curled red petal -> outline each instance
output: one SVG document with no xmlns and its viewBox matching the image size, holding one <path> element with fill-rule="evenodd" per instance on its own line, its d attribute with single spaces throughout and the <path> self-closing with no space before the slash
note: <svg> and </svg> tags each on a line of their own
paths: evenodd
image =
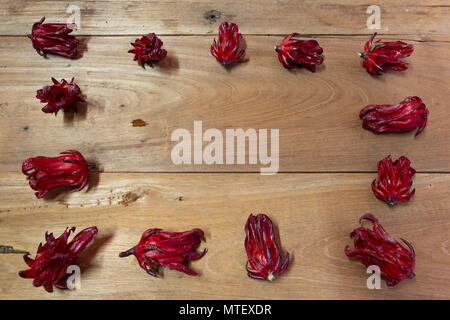
<svg viewBox="0 0 450 320">
<path fill-rule="evenodd" d="M 295 67 L 304 67 L 314 73 L 317 65 L 323 64 L 322 48 L 316 40 L 304 40 L 294 39 L 299 34 L 293 33 L 284 38 L 280 44 L 275 47 L 275 51 L 277 51 L 279 60 L 285 68 L 291 69 Z"/>
<path fill-rule="evenodd" d="M 150 33 L 143 36 L 139 39 L 136 39 L 134 43 L 130 43 L 134 48 L 127 52 L 134 54 L 134 60 L 137 61 L 143 68 L 147 64 L 151 66 L 155 63 L 163 59 L 167 56 L 167 51 L 164 49 L 162 49 L 163 42 L 154 33 Z"/>
<path fill-rule="evenodd" d="M 416 172 L 410 165 L 410 160 L 406 157 L 402 156 L 393 162 L 390 156 L 387 157 L 378 162 L 378 179 L 375 179 L 372 184 L 372 188 L 376 197 L 392 205 L 396 204 L 398 202 L 407 202 L 414 194 L 416 190 L 411 190 L 414 176 Z"/>
<path fill-rule="evenodd" d="M 22 172 L 28 177 L 30 187 L 36 191 L 36 197 L 41 198 L 45 196 L 47 192 L 55 188 L 66 187 L 75 187 L 79 190 L 83 189 L 86 186 L 88 179 L 89 168 L 84 158 L 81 153 L 75 150 L 69 150 L 62 153 L 62 156 L 56 157 L 46 157 L 40 156 L 27 159 L 22 163 Z"/>
<path fill-rule="evenodd" d="M 360 117 L 363 121 L 363 127 L 375 133 L 387 133 L 392 132 L 396 133 L 401 132 L 409 132 L 417 129 L 416 136 L 422 132 L 425 128 L 429 112 L 426 106 L 419 97 L 415 96 L 404 98 L 404 100 L 396 105 L 369 105 L 363 108 L 360 113 Z"/>
<path fill-rule="evenodd" d="M 75 37 L 69 34 L 74 30 L 71 29 L 69 24 L 57 23 L 48 23 L 44 24 L 45 17 L 40 20 L 40 21 L 33 24 L 32 32 L 29 36 L 32 41 L 33 48 L 36 50 L 39 55 L 45 56 L 49 53 L 56 54 L 70 59 L 74 59 L 78 57 L 78 51 L 79 41 Z"/>
<path fill-rule="evenodd" d="M 148 229 L 143 233 L 140 241 L 137 245 L 126 251 L 120 253 L 118 257 L 125 257 L 131 255 L 135 255 L 141 268 L 151 275 L 157 277 L 159 267 L 165 267 L 185 273 L 189 275 L 196 275 L 197 273 L 188 268 L 186 264 L 191 261 L 197 260 L 201 258 L 206 254 L 207 250 L 197 251 L 201 241 L 205 240 L 204 233 L 201 229 L 196 228 L 191 230 L 183 232 L 166 232 L 160 229 Z"/>
<path fill-rule="evenodd" d="M 385 231 L 383 227 L 372 214 L 366 214 L 360 218 L 360 223 L 366 220 L 372 223 L 372 228 L 360 227 L 355 229 L 350 235 L 354 242 L 354 250 L 347 246 L 345 247 L 344 252 L 350 258 L 354 258 L 358 259 L 367 267 L 372 265 L 376 265 L 380 268 L 381 276 L 386 282 L 387 286 L 393 286 L 405 279 L 410 279 L 414 277 L 415 255 L 414 249 L 410 243 L 402 239 L 406 246 L 406 248 L 394 239 Z"/>
<path fill-rule="evenodd" d="M 399 71 L 407 70 L 409 64 L 399 59 L 405 58 L 411 55 L 413 51 L 413 45 L 407 44 L 401 41 L 387 42 L 382 42 L 379 40 L 375 42 L 373 41 L 376 36 L 375 32 L 371 37 L 369 41 L 367 41 L 364 47 L 364 52 L 360 54 L 363 59 L 363 65 L 369 74 L 374 75 L 380 75 L 388 70 Z"/>
<path fill-rule="evenodd" d="M 67 248 L 66 252 L 72 255 L 76 255 L 80 253 L 82 251 L 93 241 L 96 236 L 98 232 L 98 231 L 97 227 L 93 227 L 87 228 L 78 233 L 73 239 L 67 246 Z"/>
<path fill-rule="evenodd" d="M 53 285 L 64 290 L 66 287 L 64 282 L 67 277 L 67 268 L 75 262 L 79 253 L 90 243 L 97 233 L 96 226 L 85 229 L 77 235 L 74 238 L 70 243 L 67 243 L 70 233 L 75 231 L 75 227 L 68 228 L 56 239 L 53 234 L 45 233 L 45 239 L 46 243 L 44 245 L 40 244 L 38 250 L 34 259 L 29 258 L 26 254 L 24 260 L 30 269 L 18 272 L 20 276 L 26 278 L 33 278 L 33 285 L 37 287 L 42 285 L 47 292 L 53 292 Z"/>
<path fill-rule="evenodd" d="M 219 31 L 218 40 L 214 39 L 213 43 L 210 49 L 211 54 L 215 57 L 217 61 L 224 65 L 228 65 L 233 63 L 237 61 L 244 55 L 245 51 L 241 46 L 242 34 L 240 33 L 237 25 L 233 23 L 223 22 L 219 27 Z"/>
<path fill-rule="evenodd" d="M 245 228 L 246 237 L 244 243 L 248 258 L 247 267 L 248 276 L 252 278 L 264 280 L 271 280 L 276 276 L 282 275 L 286 270 L 289 264 L 289 253 L 287 253 L 284 261 L 282 260 L 281 253 L 276 240 L 274 229 L 272 222 L 268 216 L 264 214 L 259 214 L 255 216 L 251 214 L 248 219 Z"/>
<path fill-rule="evenodd" d="M 60 109 L 65 111 L 72 110 L 76 112 L 77 110 L 77 103 L 82 100 L 80 96 L 81 90 L 77 84 L 75 83 L 73 78 L 69 83 L 63 78 L 60 83 L 56 79 L 52 78 L 53 85 L 45 87 L 37 91 L 36 97 L 43 103 L 47 103 L 48 104 L 41 109 L 45 113 L 53 113 L 56 115 Z"/>
</svg>

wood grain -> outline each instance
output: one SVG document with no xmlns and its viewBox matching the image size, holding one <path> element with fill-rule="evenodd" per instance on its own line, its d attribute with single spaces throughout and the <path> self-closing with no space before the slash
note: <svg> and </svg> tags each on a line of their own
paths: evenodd
<svg viewBox="0 0 450 320">
<path fill-rule="evenodd" d="M 224 1 L 202 0 L 123 0 L 45 1 L 16 0 L 2 2 L 0 17 L 0 244 L 34 252 L 47 230 L 59 235 L 66 226 L 77 226 L 78 231 L 96 224 L 101 232 L 95 241 L 81 256 L 82 290 L 47 293 L 16 274 L 25 267 L 21 254 L 0 254 L 0 299 L 434 299 L 450 299 L 450 194 L 450 135 L 447 106 L 450 84 L 450 20 L 448 0 L 418 2 L 410 0 L 380 1 L 382 29 L 378 30 L 384 40 L 403 40 L 415 45 L 408 72 L 372 77 L 362 68 L 359 53 L 372 30 L 366 28 L 368 2 L 343 0 L 238 0 Z M 260 165 L 174 165 L 170 158 L 172 131 L 181 127 L 193 131 L 193 121 L 202 120 L 204 129 L 280 129 L 280 171 L 287 172 L 272 176 L 260 176 Z M 372 211 L 393 237 L 408 239 L 416 249 L 416 277 L 393 288 L 366 289 L 367 274 L 363 265 L 344 256 L 344 246 L 352 244 L 348 233 L 357 227 L 360 215 Z M 141 270 L 133 257 L 119 259 L 118 253 L 136 244 L 144 230 L 155 226 L 174 232 L 199 227 L 206 231 L 208 254 L 190 266 L 201 274 L 194 278 L 166 269 L 162 279 L 154 279 Z M 51 193 L 45 199 L 37 200 L 20 170 L 23 159 L 39 155 L 55 156 L 65 149 L 78 149 L 99 168 L 90 174 L 89 187 L 81 192 Z M 271 284 L 246 277 L 243 226 L 250 213 L 268 213 L 279 228 L 283 247 L 294 257 L 287 274 Z M 362 129 L 358 111 L 367 104 L 396 103 L 411 95 L 421 96 L 431 112 L 426 130 L 415 139 L 413 133 L 397 135 L 375 135 Z M 74 61 L 52 56 L 45 60 L 36 54 L 26 36 L 32 24 L 45 15 L 48 22 L 66 22 L 68 4 L 81 8 L 81 28 L 73 33 L 81 39 L 84 57 Z M 374 197 L 370 188 L 377 162 L 388 154 L 408 156 L 419 173 L 413 182 L 417 193 L 408 204 L 389 207 Z M 284 35 L 295 31 L 316 38 L 324 49 L 325 63 L 313 74 L 301 69 L 290 73 L 279 64 L 273 48 Z M 41 112 L 42 104 L 35 98 L 36 90 L 50 83 L 50 78 L 75 78 L 86 97 L 77 114 L 61 113 L 56 117 Z M 208 52 L 221 21 L 237 22 L 248 46 L 245 61 L 228 70 L 221 67 Z M 160 35 L 170 55 L 153 68 L 141 69 L 132 59 L 130 42 L 148 31 Z M 147 126 L 132 126 L 138 118 Z"/>
<path fill-rule="evenodd" d="M 165 299 L 169 298 L 180 299 L 334 299 L 338 298 L 361 299 L 450 299 L 450 218 L 448 214 L 450 177 L 442 174 L 418 174 L 414 182 L 416 193 L 409 204 L 390 207 L 375 198 L 369 187 L 374 174 L 282 174 L 264 177 L 257 174 L 104 174 L 93 178 L 95 185 L 86 193 L 68 193 L 45 200 L 36 200 L 23 177 L 15 173 L 1 173 L 0 178 L 0 243 L 33 252 L 47 230 L 60 234 L 66 226 L 76 226 L 80 229 L 96 224 L 100 230 L 97 240 L 81 255 L 82 289 L 77 291 L 56 291 L 50 295 L 41 288 L 34 288 L 29 280 L 20 278 L 17 274 L 25 265 L 20 254 L 0 254 L 0 299 L 14 298 L 35 299 Z M 363 266 L 357 261 L 347 259 L 343 252 L 344 247 L 351 244 L 348 233 L 358 226 L 358 217 L 367 212 L 374 213 L 392 236 L 407 238 L 416 248 L 416 278 L 403 282 L 395 288 L 387 288 L 384 283 L 381 290 L 367 290 L 366 285 L 367 275 Z M 118 253 L 135 245 L 144 229 L 158 227 L 174 231 L 200 227 L 206 231 L 208 252 L 204 258 L 192 264 L 192 268 L 200 273 L 200 277 L 191 277 L 166 269 L 162 279 L 152 278 L 139 268 L 133 257 L 119 259 Z M 246 262 L 243 227 L 249 213 L 268 213 L 278 226 L 283 248 L 292 254 L 293 260 L 288 272 L 273 283 L 263 282 L 247 278 L 244 268 Z"/>
<path fill-rule="evenodd" d="M 82 35 L 126 35 L 152 32 L 175 35 L 182 34 L 188 35 L 217 33 L 218 25 L 223 21 L 231 21 L 237 23 L 244 34 L 288 34 L 294 32 L 300 32 L 304 34 L 367 34 L 371 32 L 366 25 L 366 21 L 370 15 L 366 13 L 367 7 L 373 4 L 379 5 L 381 9 L 381 28 L 378 32 L 396 34 L 449 34 L 450 22 L 448 1 L 438 0 L 419 2 L 412 0 L 380 1 L 373 3 L 361 0 L 307 0 L 303 1 L 293 0 L 276 1 L 272 0 L 233 0 L 229 1 L 193 0 L 162 1 L 148 0 L 130 1 L 126 0 L 90 1 L 49 1 L 16 0 L 3 2 L 0 14 L 0 35 L 22 35 L 30 32 L 32 23 L 38 21 L 45 15 L 50 22 L 65 22 L 71 15 L 65 11 L 69 5 L 77 5 L 81 10 L 81 29 L 76 33 Z"/>
<path fill-rule="evenodd" d="M 240 63 L 230 70 L 224 69 L 210 54 L 208 49 L 213 37 L 193 37 L 164 37 L 165 46 L 169 52 L 168 58 L 153 68 L 144 69 L 138 66 L 127 51 L 134 37 L 96 37 L 87 39 L 87 49 L 83 58 L 73 61 L 53 56 L 43 59 L 32 50 L 28 39 L 12 37 L 0 38 L 0 56 L 2 75 L 0 79 L 0 153 L 0 171 L 18 171 L 24 158 L 40 155 L 55 156 L 66 149 L 78 149 L 88 158 L 97 162 L 102 170 L 109 172 L 251 171 L 259 172 L 261 165 L 174 165 L 169 157 L 176 142 L 171 142 L 171 133 L 177 128 L 186 128 L 193 134 L 194 120 L 203 120 L 203 129 L 218 128 L 224 136 L 227 128 L 280 129 L 280 171 L 375 171 L 377 161 L 391 153 L 394 157 L 405 155 L 411 159 L 414 167 L 420 171 L 450 171 L 450 135 L 447 103 L 450 84 L 450 67 L 447 61 L 450 51 L 450 42 L 441 40 L 423 42 L 420 37 L 405 37 L 399 38 L 414 44 L 415 51 L 409 59 L 410 69 L 403 73 L 389 73 L 378 78 L 368 75 L 356 53 L 361 49 L 367 37 L 318 37 L 325 53 L 325 62 L 315 74 L 304 70 L 289 72 L 278 61 L 273 47 L 282 37 L 258 36 L 247 36 L 247 62 Z M 430 109 L 428 127 L 415 139 L 414 133 L 377 135 L 362 129 L 358 111 L 367 104 L 397 103 L 411 95 L 419 95 Z M 69 79 L 74 76 L 87 100 L 77 115 L 60 113 L 57 117 L 41 112 L 42 104 L 35 98 L 36 90 L 51 83 L 50 77 Z M 136 119 L 141 119 L 149 124 L 144 127 L 132 127 L 132 121 Z"/>
</svg>

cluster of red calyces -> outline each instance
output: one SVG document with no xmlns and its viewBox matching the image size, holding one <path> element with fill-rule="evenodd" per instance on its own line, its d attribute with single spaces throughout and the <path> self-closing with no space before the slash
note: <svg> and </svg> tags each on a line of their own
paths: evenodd
<svg viewBox="0 0 450 320">
<path fill-rule="evenodd" d="M 69 150 L 61 153 L 63 156 L 55 157 L 48 157 L 40 156 L 28 159 L 23 162 L 22 171 L 28 178 L 30 187 L 37 192 L 35 194 L 37 198 L 42 198 L 52 189 L 60 187 L 77 187 L 79 192 L 85 187 L 88 181 L 89 166 L 88 165 L 81 153 L 75 150 Z"/>
<path fill-rule="evenodd" d="M 283 65 L 285 67 L 289 69 L 296 67 L 305 67 L 312 72 L 315 72 L 317 65 L 323 64 L 323 57 L 320 55 L 324 52 L 316 40 L 305 40 L 293 39 L 299 35 L 296 33 L 292 33 L 284 38 L 281 43 L 274 48 L 277 51 L 279 60 Z"/>
<path fill-rule="evenodd" d="M 363 60 L 363 65 L 369 74 L 374 75 L 380 75 L 388 70 L 403 71 L 408 69 L 408 64 L 400 59 L 410 56 L 414 50 L 412 45 L 407 44 L 401 41 L 387 42 L 382 42 L 381 40 L 373 41 L 377 33 L 374 33 L 371 37 L 369 41 L 367 41 L 364 47 L 364 52 L 360 54 Z"/>
<path fill-rule="evenodd" d="M 358 227 L 350 235 L 354 240 L 354 249 L 345 248 L 346 256 L 360 259 L 365 266 L 376 265 L 380 267 L 381 275 L 390 287 L 405 279 L 414 277 L 415 252 L 412 246 L 405 239 L 406 248 L 390 237 L 372 214 L 366 214 L 359 220 L 372 222 L 373 228 Z M 203 231 L 198 229 L 182 232 L 166 232 L 160 229 L 149 229 L 143 233 L 138 245 L 118 255 L 124 257 L 135 254 L 139 264 L 148 274 L 158 277 L 158 267 L 165 267 L 191 275 L 197 275 L 185 264 L 203 257 L 208 250 L 198 251 L 200 243 L 205 240 Z M 68 244 L 69 235 L 76 230 L 71 228 L 55 239 L 52 234 L 45 233 L 45 245 L 39 245 L 35 259 L 23 256 L 30 269 L 18 273 L 25 278 L 34 278 L 33 285 L 42 286 L 49 292 L 53 292 L 53 285 L 62 289 L 66 288 L 67 268 L 76 261 L 78 255 L 95 237 L 98 231 L 94 226 L 82 231 Z M 42 198 L 51 190 L 58 187 L 74 187 L 81 191 L 86 185 L 90 168 L 79 151 L 68 150 L 58 157 L 36 157 L 25 160 L 22 169 L 37 197 Z M 249 277 L 261 280 L 272 280 L 285 272 L 289 265 L 289 252 L 283 257 L 276 240 L 273 224 L 268 215 L 250 215 L 245 226 L 245 244 L 248 260 L 246 269 Z M 397 105 L 369 105 L 361 110 L 360 117 L 363 121 L 363 127 L 375 133 L 416 131 L 416 136 L 423 131 L 427 123 L 428 109 L 419 97 L 409 97 Z M 392 205 L 398 202 L 408 201 L 416 190 L 410 191 L 415 171 L 406 157 L 401 157 L 393 163 L 389 155 L 378 163 L 378 178 L 373 181 L 372 188 L 377 198 L 381 199 Z M 401 71 L 407 70 L 408 64 L 401 60 L 413 54 L 413 46 L 400 41 L 390 42 L 374 41 L 376 33 L 364 44 L 363 65 L 370 75 L 380 75 L 388 70 Z M 44 24 L 44 18 L 35 23 L 29 36 L 36 51 L 43 56 L 52 53 L 72 59 L 76 58 L 79 41 L 70 34 L 73 30 L 70 25 L 59 23 Z M 313 72 L 323 63 L 322 48 L 316 40 L 300 40 L 297 33 L 288 34 L 275 48 L 280 62 L 287 68 L 304 67 Z M 80 98 L 81 90 L 72 78 L 71 83 L 63 79 L 60 83 L 52 77 L 53 84 L 37 91 L 36 97 L 42 102 L 47 104 L 41 111 L 57 114 L 59 110 L 77 110 L 76 105 Z M 224 22 L 219 27 L 218 41 L 214 40 L 209 52 L 225 67 L 237 61 L 246 53 L 242 43 L 242 36 L 236 24 Z M 134 58 L 143 67 L 157 62 L 167 57 L 167 51 L 162 49 L 163 43 L 154 33 L 149 33 L 132 43 Z"/>
<path fill-rule="evenodd" d="M 165 58 L 167 54 L 166 50 L 162 48 L 163 43 L 154 33 L 150 33 L 141 37 L 140 39 L 136 39 L 134 43 L 130 44 L 135 48 L 128 51 L 130 53 L 134 53 L 134 60 L 138 62 L 142 67 L 145 67 L 145 63 L 152 67 L 152 63 L 155 63 Z"/>
<path fill-rule="evenodd" d="M 345 253 L 348 257 L 360 259 L 363 264 L 367 267 L 374 265 L 380 267 L 381 276 L 386 282 L 387 286 L 393 286 L 405 279 L 410 279 L 414 277 L 415 254 L 414 249 L 406 240 L 402 239 L 408 249 L 407 249 L 391 237 L 378 222 L 374 215 L 370 214 L 366 214 L 360 218 L 360 223 L 367 221 L 373 224 L 372 229 L 362 226 L 354 230 L 350 235 L 354 242 L 354 249 L 350 249 L 348 245 L 345 249 Z"/>
<path fill-rule="evenodd" d="M 223 22 L 219 27 L 218 41 L 214 40 L 210 50 L 212 55 L 216 58 L 218 62 L 222 63 L 224 65 L 228 65 L 238 60 L 242 57 L 246 50 L 241 48 L 241 44 L 242 34 L 240 33 L 237 25 L 233 23 Z"/>
<path fill-rule="evenodd" d="M 132 248 L 124 252 L 120 253 L 119 257 L 125 257 L 131 255 L 135 255 L 141 268 L 154 277 L 158 277 L 158 267 L 166 267 L 170 269 L 177 270 L 187 274 L 195 276 L 197 273 L 187 267 L 185 264 L 191 261 L 197 260 L 201 258 L 206 254 L 207 250 L 197 251 L 202 239 L 205 242 L 204 233 L 201 229 L 193 229 L 189 231 L 181 232 L 166 232 L 159 229 L 148 229 L 142 235 L 140 242 Z"/>
<path fill-rule="evenodd" d="M 33 285 L 37 287 L 43 285 L 47 292 L 53 292 L 53 285 L 61 289 L 67 289 L 66 282 L 68 276 L 67 272 L 67 268 L 75 263 L 79 253 L 85 249 L 94 239 L 98 232 L 97 227 L 93 226 L 83 230 L 76 235 L 71 242 L 67 243 L 70 233 L 75 231 L 75 227 L 68 229 L 58 238 L 54 238 L 53 234 L 45 233 L 45 245 L 39 244 L 35 259 L 31 259 L 27 253 L 24 257 L 25 263 L 31 268 L 27 270 L 19 272 L 19 275 L 24 278 L 33 278 Z"/>
<path fill-rule="evenodd" d="M 392 161 L 390 155 L 378 162 L 378 179 L 373 180 L 372 187 L 375 196 L 391 205 L 393 205 L 399 202 L 406 202 L 414 195 L 415 189 L 410 191 L 413 182 L 413 178 L 416 172 L 410 165 L 410 161 L 407 157 L 403 156 L 393 162 Z"/>
<path fill-rule="evenodd" d="M 264 214 L 259 214 L 255 217 L 254 215 L 250 215 L 247 221 L 245 228 L 246 237 L 245 240 L 245 248 L 248 256 L 247 271 L 248 276 L 255 279 L 272 281 L 276 277 L 280 276 L 286 271 L 289 264 L 289 253 L 287 253 L 284 262 L 283 261 L 280 250 L 277 244 L 274 229 L 272 222 L 268 216 Z"/>
<path fill-rule="evenodd" d="M 77 102 L 84 101 L 78 96 L 82 93 L 79 87 L 74 81 L 74 77 L 69 83 L 63 78 L 60 83 L 56 79 L 52 78 L 53 85 L 44 87 L 37 91 L 36 97 L 43 103 L 47 103 L 47 105 L 41 109 L 45 113 L 53 113 L 57 114 L 60 109 L 66 111 L 70 110 L 77 111 Z"/>
<path fill-rule="evenodd" d="M 68 24 L 60 23 L 44 23 L 45 17 L 38 22 L 33 24 L 32 29 L 32 34 L 27 36 L 32 40 L 32 45 L 39 55 L 44 56 L 48 53 L 56 54 L 68 58 L 73 59 L 77 58 L 77 51 L 79 42 L 75 37 L 69 34 L 73 31 Z"/>
<path fill-rule="evenodd" d="M 369 105 L 363 108 L 360 113 L 360 117 L 363 121 L 363 127 L 366 129 L 376 133 L 397 132 L 406 132 L 418 129 L 415 134 L 416 136 L 424 130 L 427 123 L 428 114 L 428 110 L 425 105 L 419 97 L 413 96 L 414 97 L 409 97 L 397 105 Z"/>
</svg>

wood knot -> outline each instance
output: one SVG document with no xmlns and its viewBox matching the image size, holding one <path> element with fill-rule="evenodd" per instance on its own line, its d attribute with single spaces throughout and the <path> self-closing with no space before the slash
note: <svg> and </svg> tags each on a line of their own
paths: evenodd
<svg viewBox="0 0 450 320">
<path fill-rule="evenodd" d="M 217 10 L 210 10 L 204 13 L 204 18 L 210 22 L 211 23 L 217 22 L 216 21 L 216 20 L 221 18 L 221 12 Z"/>
</svg>

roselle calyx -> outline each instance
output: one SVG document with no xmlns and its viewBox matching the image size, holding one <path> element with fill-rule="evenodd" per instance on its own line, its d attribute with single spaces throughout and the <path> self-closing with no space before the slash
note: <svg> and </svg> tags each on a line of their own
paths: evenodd
<svg viewBox="0 0 450 320">
<path fill-rule="evenodd" d="M 364 52 L 359 54 L 363 60 L 363 65 L 369 74 L 374 75 L 380 75 L 388 70 L 399 71 L 403 71 L 408 69 L 408 64 L 400 59 L 410 56 L 414 50 L 413 45 L 407 44 L 401 41 L 387 42 L 382 42 L 381 40 L 373 41 L 377 34 L 378 33 L 374 33 L 371 37 L 369 41 L 367 41 L 364 47 Z"/>
<path fill-rule="evenodd" d="M 210 50 L 211 54 L 215 57 L 218 62 L 225 66 L 229 65 L 237 61 L 244 55 L 245 51 L 241 46 L 242 34 L 240 33 L 237 25 L 233 23 L 223 22 L 219 27 L 218 41 L 214 40 L 211 46 Z"/>
<path fill-rule="evenodd" d="M 393 162 L 390 156 L 387 157 L 378 162 L 377 168 L 378 170 L 378 181 L 376 178 L 372 183 L 372 188 L 376 197 L 391 205 L 393 205 L 399 202 L 406 202 L 414 195 L 415 189 L 410 191 L 413 182 L 413 178 L 416 172 L 410 165 L 410 161 L 407 157 L 403 156 Z"/>
<path fill-rule="evenodd" d="M 292 33 L 284 38 L 280 44 L 280 45 L 275 46 L 275 50 L 278 54 L 279 61 L 282 63 L 285 68 L 291 69 L 295 67 L 304 67 L 312 72 L 316 72 L 316 66 L 323 63 L 323 57 L 320 55 L 324 52 L 316 40 L 305 40 L 293 39 L 300 35 L 297 33 Z"/>
<path fill-rule="evenodd" d="M 79 96 L 82 93 L 78 85 L 74 81 L 73 77 L 69 83 L 63 78 L 60 83 L 56 79 L 52 78 L 53 85 L 44 87 L 38 91 L 36 96 L 42 103 L 46 103 L 48 104 L 41 109 L 45 113 L 52 113 L 57 114 L 59 110 L 67 111 L 72 110 L 76 112 L 77 110 L 77 103 L 84 100 Z"/>
<path fill-rule="evenodd" d="M 409 132 L 417 129 L 415 136 L 419 135 L 424 130 L 426 126 L 429 112 L 425 105 L 420 98 L 416 96 L 412 96 L 405 99 L 397 105 L 369 105 L 363 108 L 360 113 L 360 117 L 363 121 L 363 127 L 368 130 L 376 133 L 403 132 Z"/>
<path fill-rule="evenodd" d="M 203 257 L 207 251 L 206 247 L 203 251 L 196 251 L 202 240 L 205 241 L 204 232 L 200 229 L 196 228 L 189 231 L 181 232 L 166 232 L 161 229 L 149 229 L 144 232 L 139 243 L 132 248 L 124 252 L 120 253 L 119 257 L 125 257 L 131 255 L 135 255 L 141 268 L 154 277 L 158 277 L 158 267 L 166 267 L 170 269 L 179 271 L 193 276 L 198 275 L 185 264 L 191 261 L 197 260 Z"/>
<path fill-rule="evenodd" d="M 380 269 L 381 276 L 386 282 L 387 286 L 394 286 L 404 279 L 412 279 L 415 275 L 414 271 L 415 261 L 415 251 L 411 244 L 405 240 L 401 239 L 407 248 L 403 246 L 389 235 L 375 217 L 375 216 L 369 213 L 360 218 L 361 227 L 354 230 L 350 235 L 354 242 L 354 250 L 347 246 L 345 248 L 345 254 L 350 258 L 358 258 L 367 267 L 373 265 L 377 265 Z M 362 226 L 363 221 L 371 222 L 374 226 L 370 229 Z"/>
<path fill-rule="evenodd" d="M 93 226 L 83 230 L 76 235 L 71 242 L 67 243 L 70 233 L 75 231 L 76 227 L 67 228 L 61 236 L 54 238 L 53 233 L 45 233 L 45 245 L 39 244 L 35 258 L 31 259 L 28 254 L 24 255 L 24 261 L 31 268 L 24 271 L 20 271 L 19 275 L 24 278 L 33 278 L 33 284 L 36 288 L 42 285 L 47 292 L 53 292 L 53 285 L 60 289 L 67 289 L 66 282 L 68 275 L 66 271 L 68 267 L 76 262 L 79 254 L 94 240 L 98 232 L 97 227 Z"/>
<path fill-rule="evenodd" d="M 280 276 L 286 271 L 289 264 L 289 254 L 287 252 L 283 263 L 283 261 L 280 250 L 276 241 L 274 229 L 272 222 L 268 216 L 264 214 L 259 214 L 255 216 L 251 214 L 248 219 L 245 228 L 246 237 L 245 240 L 245 247 L 247 254 L 248 260 L 246 268 L 248 276 L 255 279 L 272 281 L 276 277 Z"/>
<path fill-rule="evenodd" d="M 37 192 L 35 194 L 37 198 L 42 198 L 52 189 L 62 187 L 73 187 L 80 191 L 85 187 L 88 181 L 88 177 L 89 169 L 93 167 L 88 165 L 81 153 L 75 150 L 68 150 L 61 153 L 63 156 L 55 157 L 48 157 L 40 156 L 28 159 L 23 162 L 22 171 L 28 178 L 30 187 Z"/>
<path fill-rule="evenodd" d="M 134 48 L 127 52 L 134 54 L 134 61 L 138 61 L 139 65 L 143 67 L 147 64 L 152 67 L 154 62 L 155 63 L 163 59 L 167 56 L 167 51 L 164 49 L 162 49 L 163 42 L 157 37 L 155 33 L 148 33 L 150 34 L 143 35 L 140 39 L 136 39 L 134 43 L 130 43 Z"/>
<path fill-rule="evenodd" d="M 32 34 L 27 36 L 32 40 L 33 47 L 37 52 L 38 54 L 45 57 L 49 53 L 56 54 L 68 58 L 73 59 L 77 58 L 78 53 L 77 51 L 79 42 L 75 37 L 69 34 L 73 31 L 69 24 L 61 23 L 43 23 L 46 17 L 43 17 L 40 21 L 33 24 L 32 29 Z"/>
</svg>

